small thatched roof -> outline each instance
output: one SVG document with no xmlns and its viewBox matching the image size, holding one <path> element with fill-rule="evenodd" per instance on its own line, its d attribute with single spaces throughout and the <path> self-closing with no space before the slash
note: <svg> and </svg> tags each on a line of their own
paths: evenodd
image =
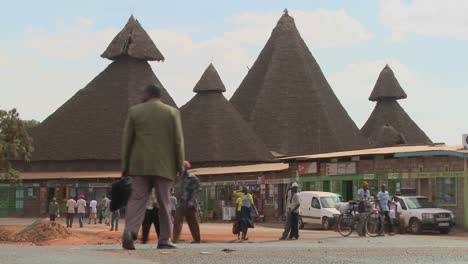
<svg viewBox="0 0 468 264">
<path fill-rule="evenodd" d="M 392 126 L 388 124 L 386 124 L 381 127 L 376 136 L 375 142 L 373 142 L 374 146 L 377 147 L 389 147 L 397 145 L 406 144 L 407 144 L 407 141 L 405 137 L 400 133 Z"/>
<path fill-rule="evenodd" d="M 194 91 L 198 93 L 185 105 L 181 109 L 182 122 L 184 131 L 185 141 L 186 158 L 194 163 L 227 163 L 232 164 L 237 162 L 242 163 L 251 163 L 269 161 L 273 159 L 272 155 L 268 152 L 265 146 L 237 111 L 223 95 L 224 86 L 218 74 L 212 64 L 204 72 L 200 80 L 196 85 Z"/>
<path fill-rule="evenodd" d="M 101 56 L 101 57 L 114 60 L 122 56 L 128 56 L 137 59 L 152 61 L 164 61 L 164 57 L 158 49 L 147 33 L 136 19 L 132 15 L 125 26 L 115 37 Z"/>
<path fill-rule="evenodd" d="M 379 76 L 372 92 L 369 98 L 370 101 L 395 100 L 407 98 L 408 97 L 401 87 L 393 72 L 387 64 L 381 72 Z"/>
<path fill-rule="evenodd" d="M 210 64 L 201 77 L 194 88 L 193 91 L 197 93 L 200 92 L 207 92 L 211 91 L 218 92 L 225 92 L 226 90 L 224 85 L 216 70 L 212 64 Z"/>
<path fill-rule="evenodd" d="M 269 150 L 286 155 L 294 155 L 329 152 L 356 149 L 368 146 L 367 142 L 334 93 L 313 56 L 298 32 L 293 18 L 286 12 L 279 20 L 264 48 L 235 93 L 230 100 L 234 106 L 249 123 L 267 146 Z"/>
<path fill-rule="evenodd" d="M 163 87 L 153 72 L 148 62 L 127 57 L 119 59 L 113 62 L 84 88 L 80 90 L 38 126 L 31 130 L 35 148 L 32 159 L 36 161 L 87 160 L 120 160 L 121 139 L 124 123 L 129 107 L 140 102 L 144 86 L 151 84 L 156 84 Z M 174 107 L 176 105 L 164 88 L 162 101 Z"/>
</svg>

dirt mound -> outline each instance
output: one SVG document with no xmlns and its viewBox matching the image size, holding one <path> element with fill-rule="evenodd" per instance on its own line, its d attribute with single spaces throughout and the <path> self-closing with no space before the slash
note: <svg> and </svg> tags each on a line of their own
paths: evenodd
<svg viewBox="0 0 468 264">
<path fill-rule="evenodd" d="M 13 241 L 14 239 L 15 233 L 11 230 L 5 227 L 0 226 L 0 241 Z"/>
<path fill-rule="evenodd" d="M 28 226 L 14 236 L 14 242 L 26 242 L 35 243 L 42 242 L 55 239 L 63 239 L 71 236 L 71 232 L 67 228 L 60 224 L 56 222 L 52 222 L 43 220 L 38 220 L 32 224 L 33 225 Z"/>
</svg>

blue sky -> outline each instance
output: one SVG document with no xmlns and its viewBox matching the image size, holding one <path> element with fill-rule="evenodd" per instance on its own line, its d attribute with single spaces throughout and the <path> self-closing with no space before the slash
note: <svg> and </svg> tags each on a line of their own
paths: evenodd
<svg viewBox="0 0 468 264">
<path fill-rule="evenodd" d="M 400 102 L 409 114 L 434 141 L 460 145 L 461 133 L 468 133 L 466 101 L 468 97 L 468 53 L 466 49 L 468 42 L 468 2 L 461 0 L 439 1 L 435 0 L 335 1 L 175 1 L 0 1 L 4 11 L 0 19 L 1 40 L 0 45 L 0 108 L 18 108 L 23 118 L 43 120 L 105 68 L 111 62 L 99 57 L 113 37 L 124 25 L 132 12 L 137 18 L 166 57 L 165 63 L 152 63 L 153 70 L 180 107 L 193 97 L 192 89 L 207 65 L 212 61 L 220 74 L 228 90 L 225 95 L 229 98 L 245 76 L 247 67 L 253 64 L 285 7 L 289 9 L 301 34 L 341 102 L 359 127 L 363 125 L 375 105 L 367 100 L 380 71 L 388 62 L 409 98 Z"/>
</svg>

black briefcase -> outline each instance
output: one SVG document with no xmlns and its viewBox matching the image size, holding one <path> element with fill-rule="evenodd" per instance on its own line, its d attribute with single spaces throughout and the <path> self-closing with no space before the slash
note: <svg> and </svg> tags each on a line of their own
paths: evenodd
<svg viewBox="0 0 468 264">
<path fill-rule="evenodd" d="M 111 201 L 110 208 L 112 212 L 118 209 L 120 209 L 126 206 L 130 196 L 131 192 L 131 188 L 132 178 L 128 177 L 123 177 L 117 180 L 112 183 L 111 196 Z"/>
</svg>

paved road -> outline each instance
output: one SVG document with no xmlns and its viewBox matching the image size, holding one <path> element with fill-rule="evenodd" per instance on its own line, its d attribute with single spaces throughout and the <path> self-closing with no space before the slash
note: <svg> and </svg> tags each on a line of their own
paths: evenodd
<svg viewBox="0 0 468 264">
<path fill-rule="evenodd" d="M 438 236 L 414 236 L 410 235 L 390 237 L 368 238 L 351 237 L 347 238 L 327 235 L 314 242 L 290 241 L 255 243 L 212 243 L 195 245 L 191 244 L 181 244 L 177 250 L 157 250 L 154 245 L 139 245 L 136 251 L 122 251 L 119 245 L 81 246 L 58 246 L 40 247 L 28 246 L 0 245 L 0 263 L 19 264 L 51 263 L 70 264 L 80 264 L 90 262 L 100 264 L 107 264 L 134 263 L 138 264 L 155 263 L 213 263 L 234 264 L 265 263 L 271 264 L 280 263 L 386 263 L 468 263 L 468 241 Z M 233 250 L 230 254 L 222 249 Z"/>
</svg>

